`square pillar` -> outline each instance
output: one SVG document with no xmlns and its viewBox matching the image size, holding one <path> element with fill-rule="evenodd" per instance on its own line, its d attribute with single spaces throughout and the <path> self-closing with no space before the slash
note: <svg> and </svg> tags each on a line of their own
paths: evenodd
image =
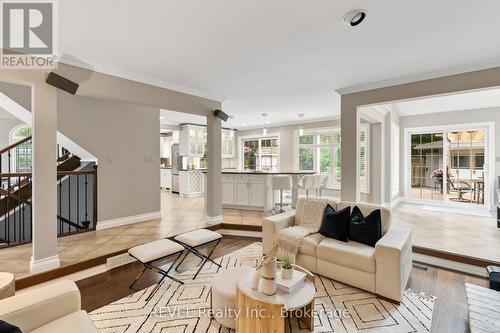
<svg viewBox="0 0 500 333">
<path fill-rule="evenodd" d="M 221 119 L 218 118 L 211 114 L 207 116 L 207 167 L 206 196 L 207 224 L 218 224 L 223 222 L 222 203 L 222 151 L 221 147 L 222 131 Z"/>
<path fill-rule="evenodd" d="M 359 184 L 359 179 L 360 175 L 359 168 L 359 135 L 360 119 L 359 112 L 356 105 L 348 101 L 346 97 L 342 95 L 341 100 L 341 183 L 341 201 L 358 202 L 360 197 Z"/>
<path fill-rule="evenodd" d="M 30 263 L 30 270 L 34 273 L 57 268 L 61 265 L 57 251 L 57 167 L 56 156 L 57 134 L 57 92 L 55 88 L 48 85 L 42 81 L 36 81 L 32 89 L 32 215 L 33 228 L 32 233 L 32 255 Z"/>
</svg>

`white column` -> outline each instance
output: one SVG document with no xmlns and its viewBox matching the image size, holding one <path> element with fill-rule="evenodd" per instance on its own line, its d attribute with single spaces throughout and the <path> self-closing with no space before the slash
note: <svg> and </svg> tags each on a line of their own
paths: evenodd
<svg viewBox="0 0 500 333">
<path fill-rule="evenodd" d="M 33 220 L 32 257 L 30 263 L 30 272 L 41 272 L 59 267 L 60 263 L 57 251 L 57 170 L 56 155 L 57 133 L 57 93 L 56 88 L 50 86 L 43 82 L 37 81 L 34 85 L 32 91 L 32 127 L 33 131 L 32 138 L 33 145 L 32 154 L 32 208 Z"/>
<path fill-rule="evenodd" d="M 218 224 L 223 222 L 222 203 L 222 163 L 221 140 L 222 129 L 221 124 L 221 119 L 209 114 L 207 117 L 207 180 L 206 196 L 207 204 L 207 223 L 212 224 Z"/>
<path fill-rule="evenodd" d="M 342 169 L 341 178 L 341 200 L 343 201 L 358 202 L 360 197 L 359 184 L 359 133 L 360 121 L 359 112 L 356 105 L 350 102 L 342 95 L 341 102 L 341 165 Z"/>
<path fill-rule="evenodd" d="M 372 186 L 371 189 L 371 195 L 372 203 L 379 205 L 382 204 L 384 197 L 384 179 L 385 175 L 384 166 L 384 154 L 385 150 L 384 143 L 384 132 L 383 134 L 384 127 L 384 123 L 373 123 L 371 127 L 372 129 L 371 134 L 372 138 L 371 143 L 371 147 L 372 149 L 370 153 L 371 158 L 370 171 L 370 177 Z"/>
</svg>

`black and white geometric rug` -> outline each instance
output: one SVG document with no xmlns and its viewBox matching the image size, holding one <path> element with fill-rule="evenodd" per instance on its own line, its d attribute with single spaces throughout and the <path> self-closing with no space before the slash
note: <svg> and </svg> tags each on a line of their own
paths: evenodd
<svg viewBox="0 0 500 333">
<path fill-rule="evenodd" d="M 196 279 L 191 280 L 196 268 L 176 275 L 186 283 L 182 285 L 167 279 L 149 303 L 145 301 L 153 286 L 137 292 L 92 312 L 90 316 L 101 332 L 110 333 L 157 332 L 167 333 L 182 332 L 230 332 L 226 328 L 222 327 L 214 320 L 210 319 L 208 311 L 211 280 L 219 270 L 240 266 L 255 267 L 262 253 L 261 244 L 255 243 L 216 260 L 223 268 L 207 263 Z M 409 290 L 405 291 L 400 306 L 380 299 L 375 295 L 321 276 L 317 276 L 315 305 L 316 311 L 314 332 L 430 332 L 433 308 L 435 298 L 416 294 Z M 293 332 L 309 332 L 304 328 L 300 327 L 299 323 L 293 319 L 288 321 L 287 330 Z"/>
</svg>

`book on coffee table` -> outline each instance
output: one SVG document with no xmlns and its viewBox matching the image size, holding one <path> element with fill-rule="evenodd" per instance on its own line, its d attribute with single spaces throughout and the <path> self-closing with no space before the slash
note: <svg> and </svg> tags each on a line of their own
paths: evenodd
<svg viewBox="0 0 500 333">
<path fill-rule="evenodd" d="M 297 289 L 302 283 L 306 278 L 306 273 L 300 271 L 294 270 L 293 274 L 291 279 L 283 279 L 281 278 L 281 274 L 277 274 L 277 281 L 276 279 L 277 287 L 278 289 L 287 293 L 291 293 Z"/>
</svg>

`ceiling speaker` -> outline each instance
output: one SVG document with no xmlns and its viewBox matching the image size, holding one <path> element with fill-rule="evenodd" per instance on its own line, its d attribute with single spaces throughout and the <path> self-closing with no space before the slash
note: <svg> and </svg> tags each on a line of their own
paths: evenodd
<svg viewBox="0 0 500 333">
<path fill-rule="evenodd" d="M 225 122 L 229 117 L 228 115 L 221 110 L 215 110 L 213 113 L 215 114 L 213 115 L 219 118 Z"/>
<path fill-rule="evenodd" d="M 46 80 L 46 83 L 57 88 L 69 93 L 73 95 L 75 95 L 80 85 L 62 76 L 57 74 L 54 72 L 50 72 Z"/>
</svg>

